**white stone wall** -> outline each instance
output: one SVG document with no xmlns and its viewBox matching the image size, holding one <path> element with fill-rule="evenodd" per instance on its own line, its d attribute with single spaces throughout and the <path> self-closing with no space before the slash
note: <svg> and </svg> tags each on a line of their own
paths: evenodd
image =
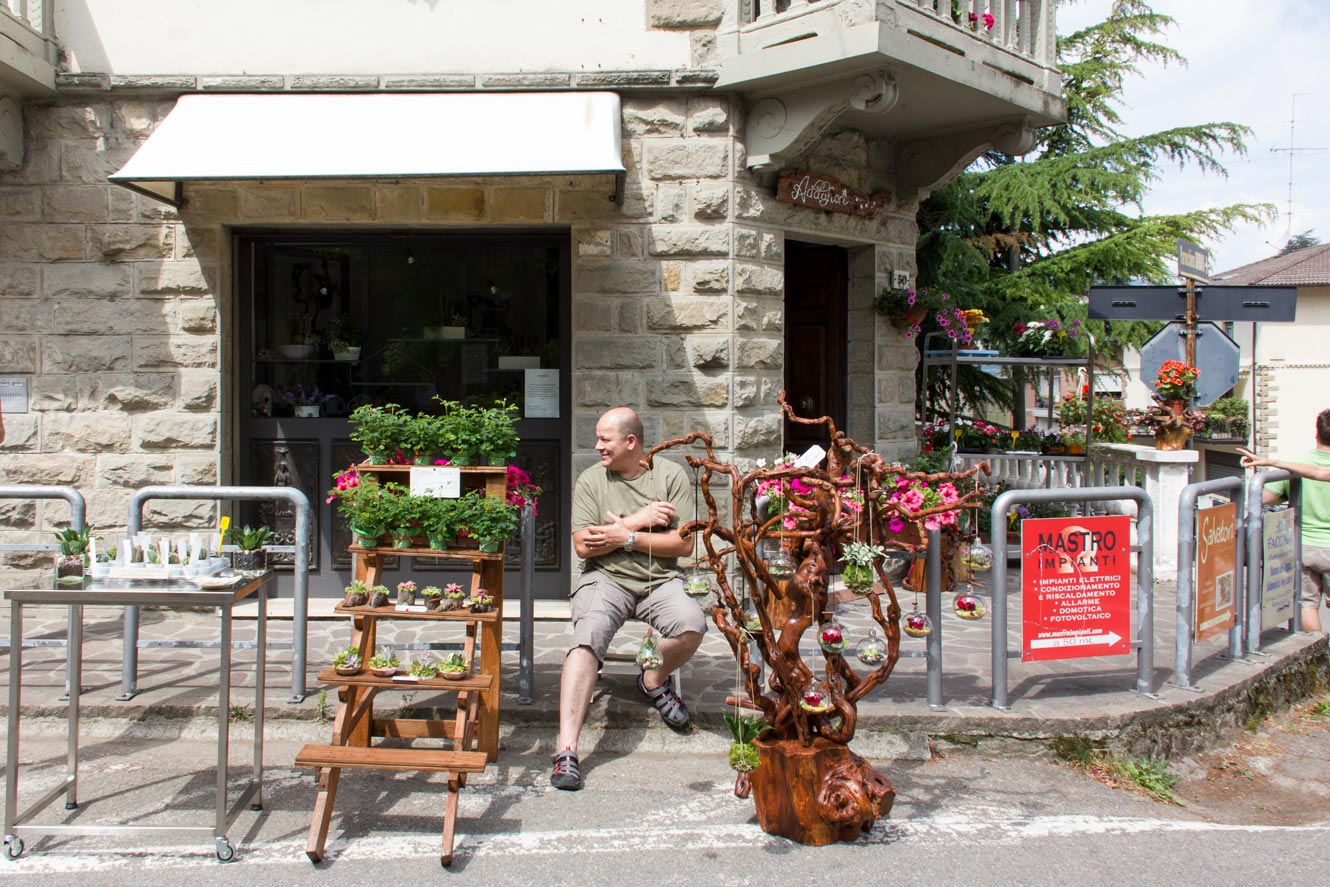
<svg viewBox="0 0 1330 887">
<path fill-rule="evenodd" d="M 122 528 L 131 491 L 144 485 L 233 482 L 234 346 L 230 230 L 236 226 L 349 229 L 519 226 L 568 230 L 572 255 L 572 342 L 563 350 L 572 393 L 573 470 L 589 464 L 595 419 L 607 407 L 623 403 L 640 406 L 653 441 L 705 428 L 724 452 L 746 457 L 775 456 L 781 445 L 781 419 L 774 400 L 783 380 L 783 327 L 784 242 L 787 237 L 845 244 L 851 254 L 851 434 L 874 441 L 889 458 L 913 450 L 913 347 L 871 311 L 872 298 L 896 267 L 913 270 L 914 206 L 869 221 L 775 202 L 772 187 L 747 172 L 733 101 L 717 93 L 624 96 L 624 161 L 629 173 L 622 208 L 610 202 L 610 177 L 507 177 L 397 181 L 189 184 L 181 212 L 105 182 L 172 107 L 172 100 L 99 95 L 28 107 L 28 160 L 20 170 L 0 175 L 0 373 L 32 375 L 32 412 L 4 416 L 8 437 L 0 449 L 0 483 L 72 484 L 88 496 L 88 517 L 97 528 Z M 878 152 L 861 137 L 843 134 L 829 139 L 807 164 L 865 190 L 887 173 L 872 161 Z M 0 541 L 31 540 L 68 517 L 64 504 L 32 506 L 0 502 Z M 148 516 L 155 525 L 207 526 L 215 519 L 212 504 L 158 502 Z M 47 558 L 7 557 L 10 583 Z"/>
</svg>

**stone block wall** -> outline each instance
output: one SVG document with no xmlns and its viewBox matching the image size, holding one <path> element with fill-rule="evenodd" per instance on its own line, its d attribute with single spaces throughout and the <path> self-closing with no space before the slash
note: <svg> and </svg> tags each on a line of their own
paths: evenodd
<svg viewBox="0 0 1330 887">
<path fill-rule="evenodd" d="M 395 181 L 317 181 L 187 184 L 185 207 L 177 210 L 106 182 L 172 108 L 173 98 L 76 97 L 27 107 L 27 160 L 17 171 L 0 174 L 0 373 L 32 376 L 31 412 L 4 416 L 8 437 L 0 449 L 0 482 L 73 484 L 88 497 L 88 518 L 97 528 L 122 528 L 131 491 L 149 484 L 203 484 L 232 481 L 234 308 L 229 231 L 237 226 L 348 229 L 544 227 L 569 231 L 572 258 L 571 341 L 563 353 L 572 391 L 573 472 L 590 464 L 595 419 L 609 405 L 639 405 L 652 441 L 706 428 L 722 451 L 744 458 L 774 457 L 783 444 L 776 395 L 783 381 L 786 330 L 783 321 L 785 239 L 806 238 L 851 247 L 851 433 L 892 457 L 913 448 L 913 347 L 871 311 L 872 298 L 897 267 L 913 270 L 914 206 L 901 207 L 874 221 L 776 203 L 771 185 L 746 170 L 739 111 L 724 94 L 678 91 L 624 95 L 623 156 L 628 171 L 623 206 L 610 202 L 614 182 L 606 176 L 505 177 Z M 875 159 L 886 154 L 852 133 L 830 137 L 808 160 L 808 167 L 866 190 L 887 173 Z M 64 504 L 0 504 L 0 541 L 31 540 L 67 518 Z M 211 507 L 160 502 L 152 518 L 184 528 L 208 525 L 216 518 Z M 12 554 L 10 583 L 41 560 Z"/>
</svg>

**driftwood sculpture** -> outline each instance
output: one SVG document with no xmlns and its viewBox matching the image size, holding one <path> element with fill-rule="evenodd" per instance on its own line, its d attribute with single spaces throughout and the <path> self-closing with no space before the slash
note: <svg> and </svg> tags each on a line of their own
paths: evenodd
<svg viewBox="0 0 1330 887">
<path fill-rule="evenodd" d="M 825 467 L 758 468 L 745 472 L 716 458 L 709 435 L 697 432 L 661 444 L 646 454 L 648 462 L 661 450 L 702 443 L 706 455 L 687 454 L 687 462 L 697 469 L 707 513 L 683 528 L 684 534 L 700 533 L 718 591 L 707 607 L 734 652 L 746 694 L 726 702 L 759 712 L 770 727 L 756 742 L 759 764 L 751 774 L 740 772 L 734 789 L 741 798 L 752 794 L 762 829 L 812 846 L 852 840 L 890 811 L 895 794 L 888 779 L 848 748 L 856 729 L 857 703 L 890 677 L 899 657 L 901 607 L 880 559 L 873 564 L 878 584 L 864 597 L 886 639 L 886 655 L 878 666 L 860 675 L 840 651 L 824 651 L 821 661 L 805 662 L 798 645 L 811 627 L 826 639 L 829 576 L 842 544 L 867 537 L 872 544 L 901 549 L 912 547 L 891 537 L 892 519 L 920 525 L 946 514 L 979 507 L 977 488 L 961 496 L 953 487 L 987 465 L 959 474 L 915 474 L 891 464 L 838 431 L 830 418 L 808 419 L 796 416 L 781 393 L 778 400 L 791 422 L 826 426 L 828 441 Z M 949 503 L 909 507 L 896 495 L 902 477 L 936 487 L 951 483 L 955 495 Z M 754 494 L 760 483 L 776 480 L 788 504 L 785 513 L 758 514 Z M 772 575 L 768 548 L 783 545 L 796 565 L 792 575 Z M 715 496 L 728 480 L 729 523 L 722 522 Z M 746 625 L 746 603 L 752 601 L 758 624 Z M 727 567 L 732 560 L 738 568 L 735 579 Z"/>
</svg>

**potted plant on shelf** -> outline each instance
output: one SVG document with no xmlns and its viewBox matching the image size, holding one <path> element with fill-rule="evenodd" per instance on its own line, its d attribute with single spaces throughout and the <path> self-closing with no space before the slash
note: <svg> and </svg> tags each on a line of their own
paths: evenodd
<svg viewBox="0 0 1330 887">
<path fill-rule="evenodd" d="M 873 567 L 875 560 L 885 556 L 885 549 L 881 546 L 857 542 L 846 543 L 842 548 L 842 558 L 843 564 L 841 577 L 845 587 L 855 594 L 862 596 L 867 594 L 872 589 L 876 579 Z"/>
<path fill-rule="evenodd" d="M 1064 427 L 1062 430 L 1062 436 L 1066 455 L 1084 455 L 1086 446 L 1086 436 L 1083 428 L 1076 428 Z"/>
<path fill-rule="evenodd" d="M 361 669 L 360 653 L 357 647 L 349 646 L 336 652 L 331 659 L 331 663 L 337 675 L 348 676 L 358 674 Z"/>
<path fill-rule="evenodd" d="M 450 583 L 444 586 L 443 599 L 441 610 L 448 611 L 464 608 L 465 604 L 466 594 L 461 585 L 456 583 Z"/>
<path fill-rule="evenodd" d="M 435 677 L 438 671 L 438 667 L 435 663 L 432 658 L 426 657 L 418 660 L 413 661 L 409 669 L 409 675 L 421 679 L 427 679 Z"/>
<path fill-rule="evenodd" d="M 467 497 L 471 499 L 466 510 L 466 525 L 469 534 L 477 539 L 479 550 L 483 553 L 497 553 L 503 543 L 516 531 L 518 524 L 518 513 L 514 507 L 496 498 L 481 494 Z"/>
<path fill-rule="evenodd" d="M 256 528 L 245 525 L 241 527 L 230 526 L 226 532 L 226 538 L 240 549 L 232 554 L 232 565 L 235 570 L 242 573 L 261 572 L 267 568 L 267 553 L 264 547 L 275 538 L 269 526 L 263 525 Z"/>
<path fill-rule="evenodd" d="M 406 424 L 411 420 L 397 404 L 390 403 L 381 407 L 366 403 L 353 410 L 349 417 L 352 427 L 350 438 L 361 446 L 372 464 L 390 464 L 402 448 L 402 439 Z"/>
<path fill-rule="evenodd" d="M 389 650 L 385 649 L 378 652 L 368 660 L 368 665 L 371 671 L 378 677 L 390 677 L 396 673 L 399 665 L 398 658 Z"/>
<path fill-rule="evenodd" d="M 432 464 L 434 453 L 440 449 L 443 417 L 422 413 L 418 413 L 414 418 L 410 418 L 403 426 L 401 441 L 402 448 L 415 465 L 427 465 Z"/>
<path fill-rule="evenodd" d="M 385 495 L 378 502 L 380 517 L 388 528 L 388 533 L 392 540 L 392 547 L 398 549 L 409 549 L 413 547 L 419 520 L 422 497 L 412 497 L 408 488 L 393 481 L 382 484 Z"/>
<path fill-rule="evenodd" d="M 1002 429 L 981 420 L 975 420 L 957 419 L 955 433 L 958 451 L 973 453 L 986 453 L 996 447 L 1002 435 Z"/>
<path fill-rule="evenodd" d="M 361 607 L 367 605 L 369 592 L 365 584 L 360 580 L 353 580 L 345 589 L 342 601 L 342 605 L 346 607 Z"/>
<path fill-rule="evenodd" d="M 335 487 L 328 491 L 327 503 L 336 502 L 339 512 L 348 523 L 356 545 L 366 548 L 376 548 L 387 531 L 387 512 L 391 510 L 392 503 L 383 501 L 384 497 L 391 494 L 384 490 L 372 474 L 361 475 L 354 466 L 335 474 Z"/>
<path fill-rule="evenodd" d="M 465 678 L 468 672 L 468 666 L 462 652 L 453 652 L 439 662 L 438 671 L 446 680 L 459 680 Z"/>
<path fill-rule="evenodd" d="M 396 600 L 397 605 L 402 606 L 410 606 L 414 605 L 417 588 L 416 583 L 411 580 L 407 580 L 397 583 L 396 588 L 397 593 Z"/>
<path fill-rule="evenodd" d="M 330 331 L 329 346 L 335 360 L 342 361 L 354 361 L 359 359 L 363 341 L 363 333 L 357 320 L 350 313 L 342 313 L 334 320 Z"/>
<path fill-rule="evenodd" d="M 467 602 L 468 609 L 473 613 L 488 613 L 492 611 L 494 603 L 494 598 L 485 588 L 477 588 Z"/>
<path fill-rule="evenodd" d="M 1064 324 L 1059 320 L 1037 321 L 1015 324 L 1012 331 L 1014 337 L 1012 352 L 1014 356 L 1027 358 L 1042 357 L 1073 357 L 1079 355 L 1081 348 L 1082 329 L 1079 321 L 1074 319 Z"/>
<path fill-rule="evenodd" d="M 85 524 L 80 530 L 70 526 L 54 533 L 59 546 L 59 554 L 56 560 L 56 576 L 58 584 L 81 584 L 85 575 L 86 557 L 92 537 L 93 527 Z"/>
<path fill-rule="evenodd" d="M 443 590 L 436 586 L 431 585 L 420 588 L 420 595 L 427 610 L 435 611 L 441 607 Z"/>
<path fill-rule="evenodd" d="M 418 505 L 418 521 L 427 538 L 429 547 L 434 550 L 446 550 L 452 546 L 457 532 L 456 520 L 457 500 L 438 497 L 422 498 Z"/>
<path fill-rule="evenodd" d="M 385 585 L 376 585 L 369 589 L 369 597 L 368 606 L 377 608 L 388 606 L 390 601 L 390 595 L 389 590 Z"/>
<path fill-rule="evenodd" d="M 321 416 L 323 407 L 330 399 L 330 395 L 325 395 L 316 384 L 306 389 L 301 383 L 283 393 L 283 398 L 292 405 L 295 417 L 300 418 L 316 418 Z"/>
<path fill-rule="evenodd" d="M 505 400 L 498 400 L 488 407 L 479 409 L 479 417 L 483 442 L 478 454 L 488 465 L 503 465 L 516 456 L 516 449 L 519 442 L 515 424 L 517 418 L 518 406 Z"/>
</svg>

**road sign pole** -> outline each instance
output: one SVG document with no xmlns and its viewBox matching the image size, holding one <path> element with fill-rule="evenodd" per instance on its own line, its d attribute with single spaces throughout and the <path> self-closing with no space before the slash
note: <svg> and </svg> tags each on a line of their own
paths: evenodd
<svg viewBox="0 0 1330 887">
<path fill-rule="evenodd" d="M 1186 340 L 1185 361 L 1188 366 L 1196 366 L 1196 342 L 1198 315 L 1197 306 L 1197 294 L 1194 281 L 1190 278 L 1186 278 L 1186 305 L 1185 330 Z"/>
</svg>

